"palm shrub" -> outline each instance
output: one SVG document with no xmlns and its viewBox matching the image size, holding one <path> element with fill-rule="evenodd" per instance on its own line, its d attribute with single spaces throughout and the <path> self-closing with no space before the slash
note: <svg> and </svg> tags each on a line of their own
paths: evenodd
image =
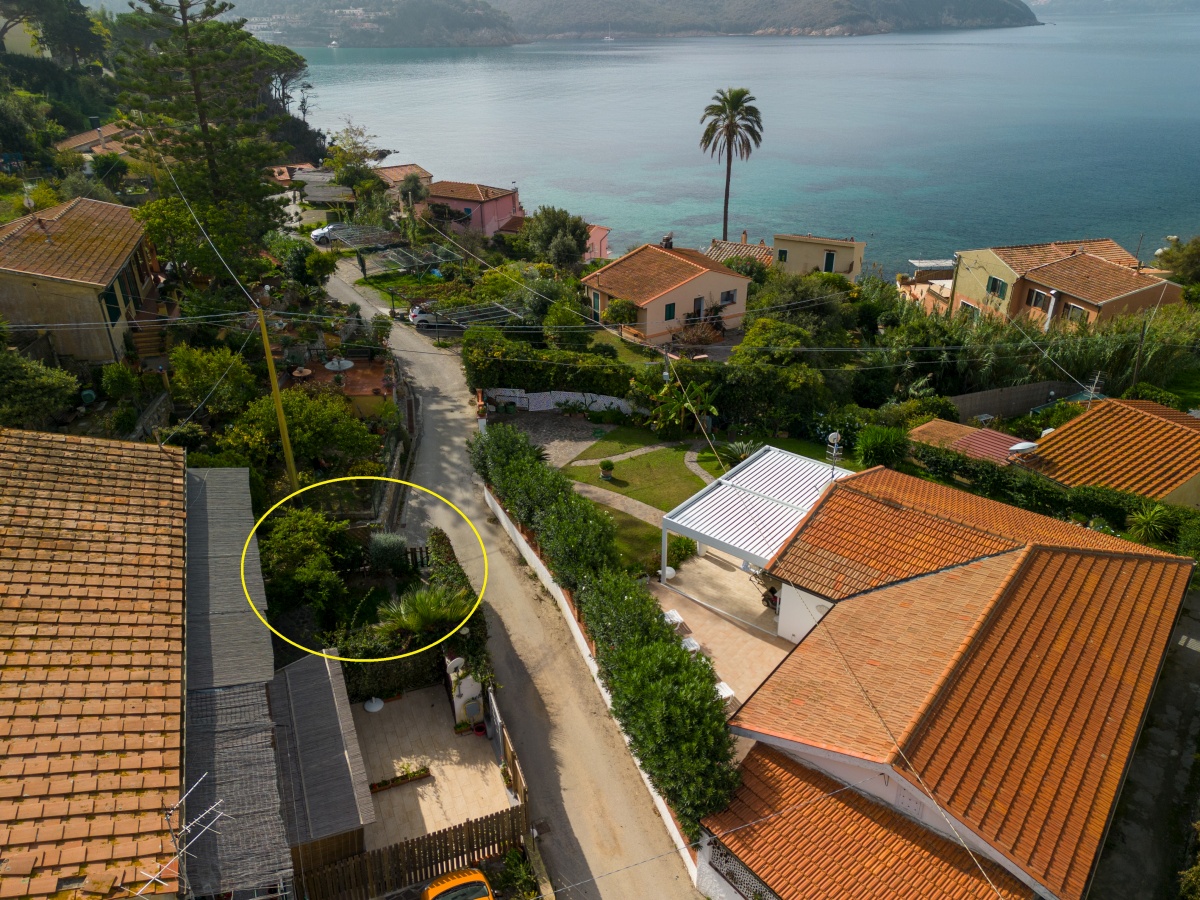
<svg viewBox="0 0 1200 900">
<path fill-rule="evenodd" d="M 374 627 L 381 638 L 390 645 L 400 644 L 410 635 L 442 634 L 463 622 L 471 612 L 475 599 L 469 592 L 433 585 L 411 590 L 400 597 L 381 606 L 379 610 L 379 622 Z"/>
<path fill-rule="evenodd" d="M 410 569 L 410 562 L 406 540 L 402 534 L 376 531 L 371 533 L 368 546 L 368 559 L 372 570 L 378 574 L 402 575 Z"/>
<path fill-rule="evenodd" d="M 681 535 L 671 535 L 668 540 L 667 562 L 670 567 L 678 569 L 686 560 L 695 556 L 698 551 L 698 546 L 695 540 Z"/>
<path fill-rule="evenodd" d="M 1148 503 L 1129 516 L 1129 535 L 1142 544 L 1160 543 L 1166 540 L 1171 529 L 1172 521 L 1171 511 L 1165 505 L 1154 503 Z"/>
<path fill-rule="evenodd" d="M 762 448 L 763 444 L 759 442 L 747 440 L 740 440 L 726 443 L 721 448 L 720 453 L 726 463 L 732 466 L 745 460 Z"/>
<path fill-rule="evenodd" d="M 865 466 L 893 466 L 903 461 L 909 453 L 909 441 L 906 433 L 902 428 L 874 425 L 867 425 L 859 433 L 856 440 L 856 453 L 861 464 Z"/>
</svg>

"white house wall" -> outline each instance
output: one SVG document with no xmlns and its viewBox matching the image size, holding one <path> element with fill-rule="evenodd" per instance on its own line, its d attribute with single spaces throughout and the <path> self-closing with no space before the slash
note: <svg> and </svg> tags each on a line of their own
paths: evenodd
<svg viewBox="0 0 1200 900">
<path fill-rule="evenodd" d="M 832 606 L 832 602 L 821 598 L 785 583 L 780 592 L 780 603 L 777 630 L 778 635 L 797 644 L 811 631 Z"/>
</svg>

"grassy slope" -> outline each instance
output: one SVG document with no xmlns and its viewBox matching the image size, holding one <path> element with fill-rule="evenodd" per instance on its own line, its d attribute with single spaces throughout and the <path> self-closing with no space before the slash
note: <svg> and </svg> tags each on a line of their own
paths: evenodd
<svg viewBox="0 0 1200 900">
<path fill-rule="evenodd" d="M 670 447 L 616 463 L 613 481 L 601 480 L 599 466 L 567 466 L 562 471 L 575 480 L 620 493 L 664 511 L 669 511 L 704 487 L 703 481 L 687 469 L 683 461 L 687 447 Z"/>
</svg>

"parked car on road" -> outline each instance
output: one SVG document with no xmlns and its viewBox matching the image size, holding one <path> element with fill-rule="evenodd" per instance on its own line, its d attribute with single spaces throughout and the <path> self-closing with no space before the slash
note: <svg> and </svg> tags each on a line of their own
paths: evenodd
<svg viewBox="0 0 1200 900">
<path fill-rule="evenodd" d="M 326 225 L 315 229 L 311 233 L 311 237 L 314 242 L 320 244 L 328 244 L 337 237 L 337 232 L 342 231 L 351 227 L 344 223 L 330 223 Z"/>
<path fill-rule="evenodd" d="M 427 310 L 420 306 L 415 306 L 410 309 L 409 315 L 409 319 L 412 324 L 418 328 L 423 328 L 432 327 L 436 325 L 454 325 L 455 323 L 450 319 L 438 314 Z"/>
<path fill-rule="evenodd" d="M 489 883 L 483 872 L 477 869 L 462 869 L 448 874 L 432 881 L 421 895 L 421 900 L 495 900 Z"/>
</svg>

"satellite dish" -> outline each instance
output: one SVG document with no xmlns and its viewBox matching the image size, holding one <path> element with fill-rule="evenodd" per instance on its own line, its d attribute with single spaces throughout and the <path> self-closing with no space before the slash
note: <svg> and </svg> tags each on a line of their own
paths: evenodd
<svg viewBox="0 0 1200 900">
<path fill-rule="evenodd" d="M 1037 444 L 1029 441 L 1025 441 L 1018 443 L 1009 448 L 1009 453 L 1018 453 L 1016 454 L 1026 453 L 1037 449 Z"/>
<path fill-rule="evenodd" d="M 453 674 L 462 669 L 465 664 L 465 660 L 460 657 L 455 657 L 455 658 L 447 662 L 447 669 L 448 673 Z"/>
<path fill-rule="evenodd" d="M 1040 436 L 1044 438 L 1055 430 L 1052 426 L 1051 428 L 1047 428 L 1042 431 Z"/>
</svg>

